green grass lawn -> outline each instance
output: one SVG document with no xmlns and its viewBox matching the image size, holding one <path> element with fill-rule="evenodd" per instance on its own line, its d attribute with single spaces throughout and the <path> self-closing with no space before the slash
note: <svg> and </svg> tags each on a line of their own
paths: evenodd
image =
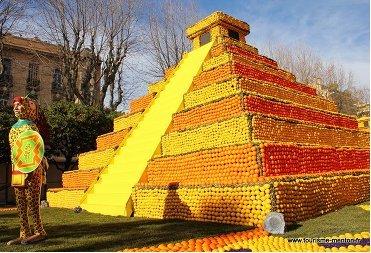
<svg viewBox="0 0 371 253">
<path fill-rule="evenodd" d="M 38 244 L 8 246 L 4 244 L 9 240 L 16 238 L 19 232 L 18 216 L 15 211 L 0 212 L 0 251 L 116 251 L 124 248 L 141 247 L 178 241 L 236 231 L 245 230 L 249 227 L 227 225 L 212 223 L 156 220 L 148 219 L 115 217 L 93 214 L 86 212 L 78 214 L 69 209 L 51 208 L 46 208 L 41 210 L 43 219 L 48 235 L 48 239 Z M 356 232 L 369 231 L 370 213 L 356 206 L 349 206 L 335 212 L 289 227 L 289 231 L 284 236 L 289 237 L 317 237 L 341 234 L 347 232 Z"/>
</svg>

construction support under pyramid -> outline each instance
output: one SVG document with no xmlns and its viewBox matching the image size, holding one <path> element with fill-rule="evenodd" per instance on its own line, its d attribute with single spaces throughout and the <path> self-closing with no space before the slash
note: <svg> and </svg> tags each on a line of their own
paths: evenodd
<svg viewBox="0 0 371 253">
<path fill-rule="evenodd" d="M 216 12 L 187 29 L 188 38 L 192 40 L 194 50 L 174 68 L 170 69 L 163 81 L 148 86 L 148 94 L 131 102 L 130 113 L 114 120 L 114 132 L 97 137 L 97 150 L 79 155 L 79 170 L 63 173 L 63 188 L 50 190 L 47 196 L 51 206 L 66 207 L 85 206 L 88 211 L 114 215 L 131 215 L 132 210 L 130 195 L 133 202 L 134 216 L 154 218 L 174 218 L 256 226 L 261 226 L 267 214 L 273 211 L 283 213 L 286 222 L 297 222 L 336 210 L 346 205 L 360 203 L 369 199 L 369 133 L 359 130 L 356 118 L 338 113 L 336 105 L 331 101 L 318 96 L 315 89 L 297 82 L 294 75 L 279 68 L 275 61 L 259 54 L 257 49 L 247 44 L 244 38 L 250 33 L 248 24 L 220 12 Z M 141 127 L 142 132 L 149 131 L 151 136 L 158 136 L 151 141 L 152 148 L 142 152 L 148 156 L 141 158 L 141 145 L 146 146 L 148 137 L 134 132 Z M 166 118 L 164 126 L 153 131 L 145 130 L 145 124 L 160 122 Z M 136 166 L 121 158 L 136 152 L 139 157 Z M 120 193 L 120 187 L 129 187 L 129 193 Z M 158 108 L 174 107 L 164 114 Z M 184 80 L 185 70 L 190 79 Z M 179 103 L 169 104 L 170 99 Z"/>
</svg>

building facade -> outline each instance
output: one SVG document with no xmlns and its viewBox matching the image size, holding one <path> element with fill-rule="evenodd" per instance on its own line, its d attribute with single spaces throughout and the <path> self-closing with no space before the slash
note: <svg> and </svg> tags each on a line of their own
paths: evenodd
<svg viewBox="0 0 371 253">
<path fill-rule="evenodd" d="M 5 35 L 3 41 L 3 58 L 2 56 L 3 71 L 0 77 L 0 106 L 10 104 L 12 100 L 15 96 L 24 96 L 28 94 L 32 94 L 37 97 L 40 103 L 44 105 L 61 98 L 62 94 L 62 71 L 61 60 L 58 54 L 58 46 L 42 41 L 37 38 L 30 39 L 11 35 Z"/>
</svg>

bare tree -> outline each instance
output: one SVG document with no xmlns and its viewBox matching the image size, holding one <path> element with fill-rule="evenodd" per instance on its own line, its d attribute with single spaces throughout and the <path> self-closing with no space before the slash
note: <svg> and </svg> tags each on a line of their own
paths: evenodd
<svg viewBox="0 0 371 253">
<path fill-rule="evenodd" d="M 158 2 L 150 1 L 148 8 L 148 12 L 145 14 L 147 21 L 143 30 L 143 45 L 145 45 L 145 50 L 146 73 L 153 77 L 158 78 L 164 76 L 166 69 L 177 64 L 181 59 L 184 52 L 189 51 L 191 47 L 191 43 L 186 37 L 185 32 L 186 28 L 197 20 L 199 16 L 197 7 L 194 2 L 190 1 L 170 0 L 165 0 Z"/>
<path fill-rule="evenodd" d="M 351 71 L 347 71 L 340 65 L 333 62 L 327 62 L 322 58 L 312 49 L 304 44 L 297 44 L 293 46 L 289 46 L 281 44 L 277 44 L 268 43 L 266 49 L 266 53 L 271 57 L 277 61 L 280 67 L 294 74 L 298 81 L 315 87 L 321 96 L 334 100 L 338 107 L 340 112 L 348 114 L 356 114 L 357 106 L 361 101 L 366 101 L 367 91 L 357 88 L 353 73 Z"/>
<path fill-rule="evenodd" d="M 0 74 L 2 73 L 3 69 L 2 61 L 3 51 L 3 40 L 5 35 L 11 31 L 19 20 L 23 17 L 27 3 L 29 3 L 25 0 L 0 0 Z"/>
<path fill-rule="evenodd" d="M 96 105 L 103 108 L 105 99 L 109 99 L 109 108 L 114 109 L 123 102 L 123 79 L 120 75 L 124 60 L 135 45 L 136 41 L 133 31 L 136 20 L 137 1 L 133 0 L 46 0 L 40 2 L 42 17 L 41 27 L 42 27 L 47 40 L 59 44 L 65 81 L 64 90 L 67 100 L 72 101 L 78 100 L 87 105 Z"/>
</svg>

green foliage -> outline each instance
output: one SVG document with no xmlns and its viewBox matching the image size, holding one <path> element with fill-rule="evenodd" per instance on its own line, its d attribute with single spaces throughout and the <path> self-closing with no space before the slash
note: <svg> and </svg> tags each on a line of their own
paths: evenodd
<svg viewBox="0 0 371 253">
<path fill-rule="evenodd" d="M 48 155 L 61 155 L 65 156 L 66 160 L 65 168 L 68 169 L 71 164 L 71 159 L 78 154 L 96 149 L 96 138 L 100 135 L 113 131 L 113 118 L 116 114 L 102 111 L 99 108 L 86 106 L 69 102 L 62 101 L 53 103 L 50 107 L 45 110 L 45 113 L 49 127 L 50 137 L 49 141 L 50 145 L 50 150 L 48 151 Z"/>
<path fill-rule="evenodd" d="M 9 136 L 9 132 L 11 127 L 17 120 L 17 118 L 15 117 L 11 107 L 2 107 L 0 113 L 0 163 L 3 163 L 10 162 L 10 153 Z"/>
</svg>

